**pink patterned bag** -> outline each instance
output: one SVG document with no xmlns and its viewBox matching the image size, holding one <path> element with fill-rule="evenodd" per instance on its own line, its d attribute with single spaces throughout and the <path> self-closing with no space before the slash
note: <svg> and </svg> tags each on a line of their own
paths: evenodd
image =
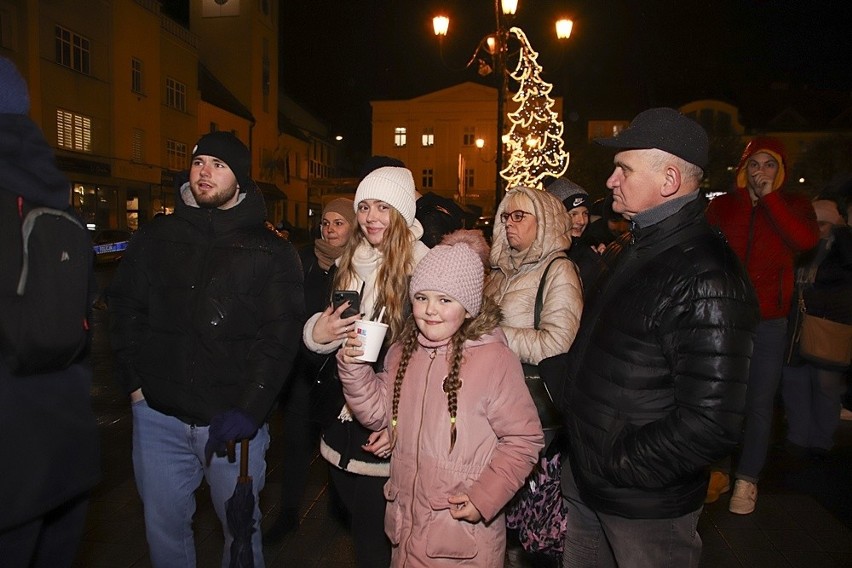
<svg viewBox="0 0 852 568">
<path fill-rule="evenodd" d="M 506 519 L 508 527 L 517 530 L 520 543 L 526 551 L 535 553 L 562 554 L 564 539 L 567 528 L 567 517 L 561 490 L 561 473 L 562 469 L 561 454 L 557 452 L 552 456 L 542 457 L 525 483 L 507 507 Z"/>
</svg>

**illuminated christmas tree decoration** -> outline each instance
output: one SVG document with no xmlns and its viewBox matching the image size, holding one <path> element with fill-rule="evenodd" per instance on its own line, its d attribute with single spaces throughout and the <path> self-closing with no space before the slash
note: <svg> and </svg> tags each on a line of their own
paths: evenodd
<svg viewBox="0 0 852 568">
<path fill-rule="evenodd" d="M 541 79 L 542 68 L 537 61 L 538 53 L 533 50 L 525 34 L 520 28 L 512 27 L 509 32 L 515 35 L 522 44 L 518 64 L 510 76 L 520 83 L 519 91 L 511 99 L 519 104 L 517 110 L 508 114 L 511 124 L 510 131 L 503 136 L 506 145 L 507 165 L 500 173 L 510 187 L 521 185 L 542 190 L 544 177 L 561 177 L 568 169 L 569 153 L 564 150 L 562 137 L 564 125 L 553 110 L 554 100 L 549 96 L 553 86 Z"/>
</svg>

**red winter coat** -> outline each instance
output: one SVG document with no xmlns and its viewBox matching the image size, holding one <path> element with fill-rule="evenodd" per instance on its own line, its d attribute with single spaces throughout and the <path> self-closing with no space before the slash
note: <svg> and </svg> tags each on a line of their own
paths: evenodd
<svg viewBox="0 0 852 568">
<path fill-rule="evenodd" d="M 412 353 L 399 396 L 397 442 L 391 458 L 390 477 L 385 487 L 386 500 L 385 530 L 393 545 L 392 567 L 429 568 L 460 565 L 487 568 L 503 565 L 505 550 L 505 521 L 502 510 L 530 472 L 543 445 L 543 432 L 517 356 L 509 349 L 504 332 L 496 327 L 497 319 L 481 312 L 468 332 L 460 374 L 462 386 L 458 392 L 457 439 L 450 453 L 450 419 L 443 382 L 449 371 L 447 344 L 434 344 L 419 335 L 419 345 Z M 399 341 L 390 348 L 385 362 L 387 370 L 377 375 L 369 365 L 343 364 L 338 353 L 339 373 L 349 407 L 361 423 L 375 431 L 389 426 L 395 378 L 403 350 Z M 451 518 L 448 496 L 465 492 L 484 518 L 476 524 Z M 494 330 L 482 336 L 472 332 L 473 328 Z M 488 326 L 480 325 L 483 319 L 491 320 Z"/>
<path fill-rule="evenodd" d="M 746 148 L 738 168 L 737 187 L 734 192 L 718 197 L 711 202 L 707 210 L 708 221 L 721 229 L 732 248 L 745 266 L 758 297 L 762 319 L 784 318 L 788 315 L 794 289 L 794 260 L 797 254 L 809 250 L 818 244 L 819 236 L 814 210 L 806 197 L 787 193 L 782 187 L 786 177 L 786 166 L 783 148 L 772 138 L 756 138 Z M 753 206 L 746 182 L 745 169 L 749 156 L 761 151 L 773 155 L 780 165 L 775 184 L 778 189 L 761 198 Z"/>
</svg>

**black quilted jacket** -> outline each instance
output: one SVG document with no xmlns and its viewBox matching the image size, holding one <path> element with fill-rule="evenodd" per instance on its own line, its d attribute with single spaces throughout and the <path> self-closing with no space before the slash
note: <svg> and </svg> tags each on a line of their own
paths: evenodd
<svg viewBox="0 0 852 568">
<path fill-rule="evenodd" d="M 707 492 L 707 466 L 730 452 L 740 438 L 746 395 L 746 384 L 758 309 L 754 292 L 739 262 L 724 240 L 704 223 L 704 200 L 698 198 L 664 221 L 629 234 L 604 257 L 607 268 L 588 294 L 580 331 L 566 359 L 568 381 L 561 402 L 570 439 L 570 461 L 583 500 L 596 511 L 632 518 L 672 518 L 699 509 Z"/>
<path fill-rule="evenodd" d="M 232 407 L 243 408 L 261 424 L 268 414 L 289 373 L 299 347 L 304 317 L 303 275 L 300 260 L 293 246 L 264 228 L 265 208 L 260 192 L 254 187 L 239 204 L 229 210 L 190 208 L 178 195 L 175 214 L 158 218 L 144 226 L 131 241 L 108 292 L 111 321 L 111 341 L 116 354 L 117 375 L 127 393 L 141 387 L 150 407 L 194 425 L 208 425 L 212 416 Z"/>
</svg>

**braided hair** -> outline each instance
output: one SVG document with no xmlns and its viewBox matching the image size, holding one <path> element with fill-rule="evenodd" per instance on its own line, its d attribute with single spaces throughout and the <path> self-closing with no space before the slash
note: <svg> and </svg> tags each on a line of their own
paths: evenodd
<svg viewBox="0 0 852 568">
<path fill-rule="evenodd" d="M 449 454 L 453 450 L 456 440 L 456 417 L 458 405 L 458 392 L 462 386 L 462 382 L 459 377 L 461 364 L 463 360 L 463 346 L 466 340 L 465 335 L 463 331 L 466 327 L 469 320 L 466 320 L 462 326 L 452 337 L 452 349 L 450 365 L 450 371 L 443 383 L 443 391 L 447 394 L 448 404 L 448 409 L 450 417 L 450 445 Z"/>
<path fill-rule="evenodd" d="M 450 417 L 450 445 L 448 454 L 452 452 L 457 438 L 456 417 L 458 405 L 458 392 L 463 384 L 459 377 L 461 365 L 463 361 L 463 347 L 467 337 L 467 330 L 472 320 L 466 319 L 460 328 L 456 331 L 451 340 L 451 347 L 450 370 L 442 385 L 443 391 L 447 394 L 448 410 Z M 391 428 L 391 448 L 395 446 L 397 435 L 398 412 L 402 385 L 410 359 L 418 344 L 417 340 L 419 332 L 413 316 L 409 316 L 402 334 L 403 348 L 400 364 L 395 377 L 393 389 Z"/>
</svg>

